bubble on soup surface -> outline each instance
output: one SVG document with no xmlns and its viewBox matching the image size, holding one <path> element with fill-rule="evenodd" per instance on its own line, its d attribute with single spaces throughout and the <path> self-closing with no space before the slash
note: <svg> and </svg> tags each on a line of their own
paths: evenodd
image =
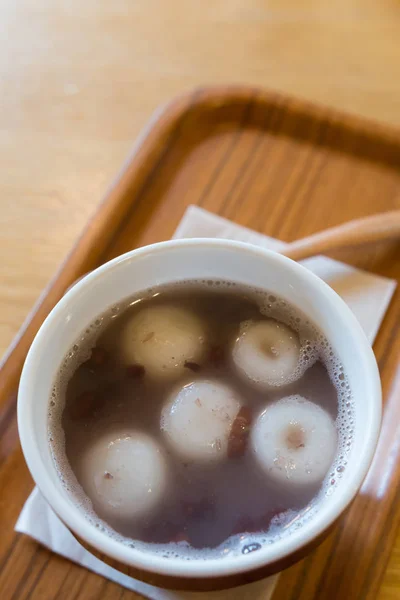
<svg viewBox="0 0 400 600">
<path fill-rule="evenodd" d="M 189 310 L 168 305 L 162 306 L 151 306 L 143 309 L 132 317 L 126 324 L 121 335 L 121 350 L 122 358 L 127 365 L 131 364 L 142 365 L 150 376 L 173 379 L 179 377 L 185 370 L 185 362 L 197 363 L 201 360 L 204 350 L 205 333 L 203 324 L 199 318 Z"/>
<path fill-rule="evenodd" d="M 170 446 L 184 459 L 206 462 L 214 462 L 223 460 L 228 455 L 228 443 L 233 423 L 241 408 L 241 402 L 232 389 L 225 385 L 216 381 L 206 380 L 199 380 L 190 383 L 173 392 L 162 409 L 161 420 L 161 428 Z"/>
<path fill-rule="evenodd" d="M 233 361 L 238 372 L 259 387 L 265 389 L 282 386 L 295 380 L 301 375 L 300 364 L 300 352 L 301 346 L 297 333 L 282 323 L 271 319 L 256 322 L 248 321 L 241 324 L 240 333 L 233 346 Z"/>
<path fill-rule="evenodd" d="M 242 554 L 248 554 L 258 550 L 262 548 L 261 544 L 257 542 L 253 542 L 244 546 L 242 549 Z"/>
<path fill-rule="evenodd" d="M 98 509 L 101 516 L 116 518 L 137 518 L 148 514 L 158 505 L 166 489 L 167 483 L 167 467 L 165 457 L 158 444 L 147 434 L 140 432 L 125 433 L 121 432 L 113 432 L 101 436 L 83 453 L 80 464 L 80 480 L 85 491 L 93 502 L 94 507 Z"/>
<path fill-rule="evenodd" d="M 329 414 L 319 406 L 298 395 L 294 395 L 282 399 L 266 408 L 258 418 L 254 425 L 251 436 L 251 444 L 257 462 L 270 478 L 290 486 L 316 484 L 322 481 L 332 464 L 337 449 L 338 439 L 335 423 Z"/>
</svg>

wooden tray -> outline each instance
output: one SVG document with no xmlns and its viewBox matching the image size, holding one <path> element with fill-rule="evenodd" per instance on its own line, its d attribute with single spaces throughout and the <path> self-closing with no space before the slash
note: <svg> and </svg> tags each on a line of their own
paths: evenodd
<svg viewBox="0 0 400 600">
<path fill-rule="evenodd" d="M 0 371 L 0 587 L 2 600 L 26 598 L 40 600 L 64 598 L 131 598 L 138 597 L 101 578 L 49 552 L 27 538 L 13 533 L 15 521 L 33 485 L 19 446 L 16 423 L 16 395 L 21 368 L 28 348 L 43 319 L 73 281 L 110 258 L 140 245 L 170 238 L 188 205 L 196 204 L 258 231 L 289 241 L 355 217 L 400 207 L 400 134 L 365 122 L 277 95 L 250 88 L 225 87 L 198 90 L 175 101 L 156 115 L 139 140 L 131 157 L 90 223 L 18 335 Z M 367 485 L 327 540 L 307 558 L 284 573 L 280 578 L 273 600 L 376 599 L 400 519 L 400 451 L 396 431 L 400 415 L 400 331 L 400 298 L 396 294 L 374 346 L 383 381 L 385 405 L 382 439 Z M 399 247 L 391 243 L 344 257 L 347 261 L 380 274 L 400 279 Z"/>
</svg>

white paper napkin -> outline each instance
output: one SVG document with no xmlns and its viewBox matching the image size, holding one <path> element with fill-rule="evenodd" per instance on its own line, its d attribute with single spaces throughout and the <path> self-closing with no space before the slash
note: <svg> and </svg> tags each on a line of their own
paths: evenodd
<svg viewBox="0 0 400 600">
<path fill-rule="evenodd" d="M 53 551 L 129 589 L 137 592 L 152 600 L 248 600 L 270 600 L 277 580 L 277 576 L 227 591 L 200 593 L 167 590 L 146 584 L 125 575 L 107 565 L 92 555 L 80 545 L 51 509 L 36 487 L 26 502 L 14 529 L 29 536 Z M 323 279 L 345 300 L 358 319 L 371 343 L 373 342 L 394 292 L 396 285 L 395 281 L 359 270 L 339 262 L 321 256 L 305 260 L 304 265 Z M 278 250 L 284 246 L 282 242 L 247 229 L 195 206 L 189 206 L 175 233 L 174 238 L 206 237 L 242 240 L 268 248 Z"/>
</svg>

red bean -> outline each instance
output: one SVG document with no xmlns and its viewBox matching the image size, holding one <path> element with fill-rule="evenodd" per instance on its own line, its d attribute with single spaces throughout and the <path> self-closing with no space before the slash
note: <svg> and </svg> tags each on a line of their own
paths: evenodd
<svg viewBox="0 0 400 600">
<path fill-rule="evenodd" d="M 132 364 L 128 366 L 126 370 L 127 374 L 130 378 L 139 379 L 143 378 L 145 374 L 145 368 L 143 365 L 137 364 Z"/>
<path fill-rule="evenodd" d="M 248 440 L 251 428 L 252 417 L 250 409 L 244 405 L 239 411 L 232 425 L 228 441 L 228 458 L 241 458 L 245 453 L 247 448 Z"/>
</svg>

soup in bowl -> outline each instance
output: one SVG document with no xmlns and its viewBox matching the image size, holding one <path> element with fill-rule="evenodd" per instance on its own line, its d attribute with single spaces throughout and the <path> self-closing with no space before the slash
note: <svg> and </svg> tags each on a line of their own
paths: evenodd
<svg viewBox="0 0 400 600">
<path fill-rule="evenodd" d="M 107 263 L 78 282 L 54 308 L 39 331 L 24 365 L 18 400 L 18 421 L 23 450 L 33 477 L 52 508 L 86 547 L 129 574 L 167 586 L 199 589 L 228 587 L 278 571 L 297 559 L 321 538 L 353 499 L 371 463 L 380 427 L 381 399 L 379 375 L 372 350 L 354 315 L 336 293 L 304 267 L 274 252 L 243 243 L 221 240 L 195 239 L 166 242 L 135 250 Z"/>
</svg>

